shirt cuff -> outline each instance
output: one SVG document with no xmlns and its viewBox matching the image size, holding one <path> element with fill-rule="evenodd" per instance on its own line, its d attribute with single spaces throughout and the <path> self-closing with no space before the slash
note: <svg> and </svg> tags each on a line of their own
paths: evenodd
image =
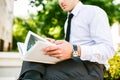
<svg viewBox="0 0 120 80">
<path fill-rule="evenodd" d="M 81 57 L 80 55 L 81 60 L 90 60 L 91 56 L 91 52 L 88 46 L 81 46 Z"/>
</svg>

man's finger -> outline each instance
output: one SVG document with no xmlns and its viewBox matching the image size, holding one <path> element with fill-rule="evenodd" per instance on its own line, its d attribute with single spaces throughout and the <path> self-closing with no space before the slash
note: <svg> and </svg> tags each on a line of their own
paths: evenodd
<svg viewBox="0 0 120 80">
<path fill-rule="evenodd" d="M 55 44 L 60 44 L 65 43 L 65 40 L 59 40 L 55 41 Z"/>
</svg>

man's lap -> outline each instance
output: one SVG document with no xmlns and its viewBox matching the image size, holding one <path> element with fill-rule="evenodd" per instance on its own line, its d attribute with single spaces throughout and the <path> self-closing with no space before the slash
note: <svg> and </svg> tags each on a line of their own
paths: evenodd
<svg viewBox="0 0 120 80">
<path fill-rule="evenodd" d="M 70 60 L 63 61 L 56 64 L 43 64 L 39 63 L 27 62 L 24 61 L 23 68 L 21 72 L 22 74 L 28 71 L 33 70 L 40 72 L 40 75 L 41 73 L 44 79 L 42 80 L 102 80 L 104 74 L 102 68 L 100 68 L 98 64 L 93 63 L 86 61 L 82 62 L 84 61 L 78 60 L 80 61 L 76 60 L 78 61 L 72 59 L 68 59 Z M 29 64 L 29 66 L 27 67 L 25 67 L 24 66 L 25 63 L 26 65 Z"/>
</svg>

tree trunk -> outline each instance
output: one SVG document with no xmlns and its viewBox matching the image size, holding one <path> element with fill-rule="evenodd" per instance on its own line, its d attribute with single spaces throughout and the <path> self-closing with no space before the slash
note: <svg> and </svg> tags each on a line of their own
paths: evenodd
<svg viewBox="0 0 120 80">
<path fill-rule="evenodd" d="M 9 51 L 12 47 L 11 43 L 12 45 L 12 30 L 13 16 L 13 8 L 14 0 L 0 0 L 0 51 Z"/>
</svg>

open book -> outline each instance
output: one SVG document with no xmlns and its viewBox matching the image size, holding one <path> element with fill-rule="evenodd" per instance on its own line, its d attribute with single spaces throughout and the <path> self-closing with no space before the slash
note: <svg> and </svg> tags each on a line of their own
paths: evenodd
<svg viewBox="0 0 120 80">
<path fill-rule="evenodd" d="M 18 42 L 17 44 L 19 52 L 20 53 L 23 60 L 25 61 L 38 62 L 43 63 L 54 64 L 60 61 L 61 60 L 54 57 L 48 56 L 50 55 L 45 55 L 42 50 L 43 48 L 49 46 L 54 45 L 56 44 L 51 43 L 42 37 L 41 37 L 38 35 L 30 31 L 29 31 L 26 38 L 24 43 Z"/>
</svg>

